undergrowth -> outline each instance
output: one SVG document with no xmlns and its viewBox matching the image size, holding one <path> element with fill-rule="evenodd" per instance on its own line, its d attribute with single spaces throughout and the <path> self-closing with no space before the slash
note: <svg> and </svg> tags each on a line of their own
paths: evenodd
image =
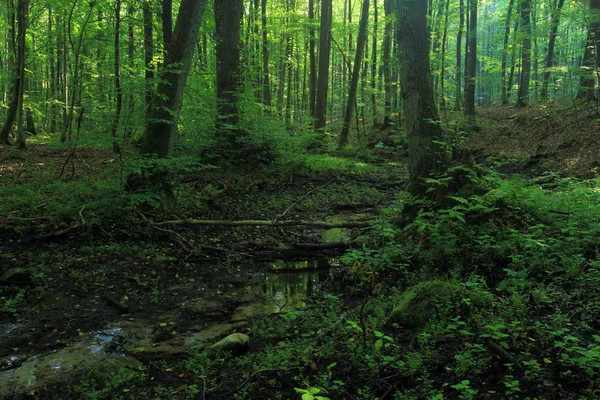
<svg viewBox="0 0 600 400">
<path fill-rule="evenodd" d="M 255 321 L 251 331 L 255 345 L 249 354 L 234 359 L 222 354 L 215 357 L 226 364 L 214 364 L 215 356 L 201 351 L 188 361 L 188 370 L 212 377 L 205 389 L 218 397 L 222 390 L 248 378 L 248 382 L 235 392 L 235 398 L 253 398 L 266 389 L 272 398 L 343 398 L 370 399 L 384 396 L 399 399 L 471 399 L 480 397 L 518 399 L 577 397 L 587 399 L 600 397 L 600 327 L 596 317 L 600 311 L 600 261 L 600 182 L 563 179 L 550 191 L 517 177 L 506 180 L 476 168 L 459 167 L 445 176 L 429 180 L 430 194 L 427 201 L 404 197 L 386 211 L 381 221 L 363 240 L 364 246 L 350 250 L 342 260 L 348 268 L 338 278 L 345 290 L 341 296 L 326 295 L 309 309 Z M 397 218 L 407 203 L 419 210 L 410 220 Z M 456 194 L 438 196 L 456 183 L 457 178 L 462 180 Z M 244 372 L 225 379 L 224 372 L 238 368 Z"/>
</svg>

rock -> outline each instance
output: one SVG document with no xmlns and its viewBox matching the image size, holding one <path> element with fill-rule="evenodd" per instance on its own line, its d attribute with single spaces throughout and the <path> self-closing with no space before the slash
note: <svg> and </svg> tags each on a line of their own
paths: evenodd
<svg viewBox="0 0 600 400">
<path fill-rule="evenodd" d="M 480 287 L 468 287 L 455 282 L 440 280 L 432 280 L 423 282 L 409 288 L 399 296 L 390 317 L 389 322 L 403 325 L 410 328 L 422 328 L 435 315 L 443 312 L 447 309 L 466 308 L 462 310 L 466 312 L 473 309 L 483 309 L 493 307 L 493 295 L 489 292 Z M 469 299 L 468 303 L 464 303 L 464 299 Z"/>
<path fill-rule="evenodd" d="M 241 333 L 233 333 L 211 346 L 211 349 L 229 351 L 236 355 L 240 354 L 248 350 L 250 346 L 250 340 L 249 336 Z"/>
<path fill-rule="evenodd" d="M 33 277 L 32 272 L 24 268 L 14 268 L 6 271 L 0 275 L 0 282 L 8 284 L 23 285 L 28 285 L 33 284 Z"/>
<path fill-rule="evenodd" d="M 102 385 L 106 382 L 110 382 L 112 375 L 119 373 L 122 369 L 132 373 L 136 373 L 142 369 L 142 363 L 134 358 L 126 356 L 121 356 L 104 359 L 88 373 L 87 378 L 96 382 L 97 384 Z"/>
</svg>

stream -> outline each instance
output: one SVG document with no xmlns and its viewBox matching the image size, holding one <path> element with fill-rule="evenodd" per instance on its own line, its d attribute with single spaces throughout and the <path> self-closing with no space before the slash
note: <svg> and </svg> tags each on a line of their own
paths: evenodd
<svg viewBox="0 0 600 400">
<path fill-rule="evenodd" d="M 142 320 L 127 316 L 101 330 L 92 332 L 80 332 L 80 339 L 67 345 L 61 349 L 42 354 L 20 354 L 0 359 L 0 398 L 17 397 L 48 386 L 60 384 L 72 384 L 85 375 L 98 369 L 116 372 L 121 368 L 139 369 L 141 363 L 126 354 L 149 353 L 158 358 L 176 355 L 185 355 L 193 348 L 211 345 L 220 338 L 245 326 L 251 318 L 280 312 L 303 309 L 311 297 L 319 293 L 320 284 L 328 278 L 331 266 L 336 264 L 336 260 L 308 260 L 304 261 L 277 261 L 268 266 L 249 284 L 241 288 L 233 286 L 221 289 L 215 294 L 208 294 L 204 297 L 187 299 L 176 305 L 168 313 L 157 315 L 151 320 Z M 177 332 L 176 322 L 188 314 L 214 315 L 218 321 L 211 321 L 189 328 L 184 332 Z M 2 324 L 0 328 L 0 337 L 22 333 L 27 327 L 17 324 Z M 227 315 L 222 312 L 223 298 L 237 305 Z"/>
</svg>

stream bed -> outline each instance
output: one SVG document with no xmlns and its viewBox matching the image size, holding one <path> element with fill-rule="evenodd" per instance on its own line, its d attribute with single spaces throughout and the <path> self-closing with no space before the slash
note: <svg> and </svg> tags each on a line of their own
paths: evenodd
<svg viewBox="0 0 600 400">
<path fill-rule="evenodd" d="M 259 273 L 249 283 L 242 286 L 227 285 L 215 292 L 207 292 L 204 296 L 175 301 L 171 310 L 148 319 L 136 319 L 135 314 L 123 315 L 121 319 L 98 331 L 79 333 L 79 340 L 68 344 L 62 348 L 39 354 L 21 354 L 16 350 L 14 355 L 0 359 L 0 398 L 15 397 L 53 385 L 74 383 L 83 376 L 99 369 L 110 372 L 116 372 L 121 368 L 139 369 L 142 365 L 134 356 L 138 353 L 158 359 L 176 355 L 185 356 L 192 348 L 210 346 L 220 338 L 245 327 L 252 318 L 305 308 L 311 297 L 319 294 L 320 284 L 328 278 L 332 264 L 336 264 L 335 260 L 307 260 L 303 261 L 277 261 L 266 267 L 265 272 Z M 194 315 L 201 315 L 200 323 L 188 327 L 183 331 L 178 330 L 178 321 Z M 24 329 L 17 324 L 5 324 L 0 327 L 0 337 Z M 223 310 L 224 301 L 235 305 L 229 310 Z"/>
</svg>

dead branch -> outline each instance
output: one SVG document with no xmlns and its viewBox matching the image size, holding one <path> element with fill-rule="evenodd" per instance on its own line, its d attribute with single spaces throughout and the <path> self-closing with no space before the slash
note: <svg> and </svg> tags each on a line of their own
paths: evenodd
<svg viewBox="0 0 600 400">
<path fill-rule="evenodd" d="M 490 339 L 485 342 L 485 347 L 491 352 L 500 358 L 503 362 L 508 363 L 514 365 L 516 369 L 522 373 L 524 372 L 524 368 L 514 357 L 501 347 Z"/>
<path fill-rule="evenodd" d="M 332 223 L 321 221 L 293 220 L 276 221 L 264 220 L 240 220 L 236 221 L 226 220 L 208 220 L 186 219 L 180 220 L 171 220 L 159 222 L 154 222 L 150 223 L 151 226 L 180 225 L 220 226 L 228 227 L 249 226 L 266 226 L 270 227 L 293 226 L 304 226 L 327 229 L 340 228 L 367 228 L 373 226 L 373 221 L 358 222 L 350 222 Z"/>
</svg>

